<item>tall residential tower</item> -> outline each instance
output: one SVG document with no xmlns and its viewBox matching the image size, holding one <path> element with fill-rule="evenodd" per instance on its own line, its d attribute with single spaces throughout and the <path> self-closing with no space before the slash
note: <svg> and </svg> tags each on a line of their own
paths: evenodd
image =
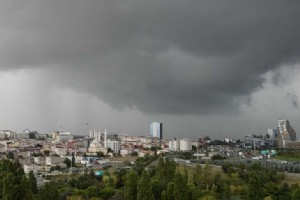
<svg viewBox="0 0 300 200">
<path fill-rule="evenodd" d="M 158 122 L 152 122 L 150 125 L 150 137 L 155 137 L 161 140 L 163 137 L 163 124 Z"/>
</svg>

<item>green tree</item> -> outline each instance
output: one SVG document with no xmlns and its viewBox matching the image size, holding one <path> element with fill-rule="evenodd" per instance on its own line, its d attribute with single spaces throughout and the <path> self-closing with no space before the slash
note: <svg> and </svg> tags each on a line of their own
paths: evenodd
<svg viewBox="0 0 300 200">
<path fill-rule="evenodd" d="M 138 183 L 137 196 L 137 200 L 153 200 L 155 199 L 153 194 L 152 189 L 150 182 L 150 178 L 147 172 L 145 170 L 142 174 L 140 179 Z"/>
<path fill-rule="evenodd" d="M 174 181 L 174 200 L 178 200 L 187 199 L 187 184 L 185 180 L 187 180 L 187 177 L 183 177 L 183 176 L 178 169 L 175 174 Z"/>
<path fill-rule="evenodd" d="M 131 156 L 138 156 L 138 152 L 137 151 L 133 151 L 131 154 Z"/>
<path fill-rule="evenodd" d="M 11 200 L 15 199 L 15 194 L 13 190 L 13 189 L 17 189 L 17 184 L 15 187 L 14 184 L 15 179 L 13 174 L 12 173 L 8 173 L 3 180 L 3 186 L 2 199 L 5 200 Z"/>
<path fill-rule="evenodd" d="M 74 185 L 76 188 L 81 189 L 87 189 L 89 187 L 97 184 L 97 180 L 92 177 L 88 174 L 84 174 L 80 176 L 75 180 Z"/>
<path fill-rule="evenodd" d="M 103 199 L 107 199 L 108 200 L 109 199 L 114 195 L 115 191 L 114 189 L 109 187 L 106 187 L 100 191 L 100 195 Z"/>
<path fill-rule="evenodd" d="M 161 194 L 161 200 L 167 200 L 167 193 L 164 189 Z"/>
<path fill-rule="evenodd" d="M 261 177 L 259 174 L 252 172 L 250 175 L 248 186 L 247 195 L 247 199 L 253 200 L 254 199 L 263 199 L 265 195 L 264 191 L 262 189 L 265 182 Z"/>
<path fill-rule="evenodd" d="M 26 177 L 24 176 L 17 176 L 12 173 L 8 173 L 6 177 L 5 177 L 3 181 L 4 185 L 3 192 L 2 200 L 31 200 L 32 198 L 32 194 L 30 189 L 28 186 L 28 181 Z"/>
<path fill-rule="evenodd" d="M 67 166 L 67 168 L 70 168 L 71 166 L 71 160 L 69 158 L 65 158 L 64 162 Z"/>
<path fill-rule="evenodd" d="M 266 183 L 264 189 L 267 195 L 271 197 L 273 199 L 277 199 L 279 192 L 278 194 L 279 189 L 278 185 L 272 182 L 268 182 L 270 183 Z"/>
<path fill-rule="evenodd" d="M 300 199 L 300 189 L 298 184 L 295 184 L 291 185 L 291 198 L 292 200 L 296 200 Z"/>
<path fill-rule="evenodd" d="M 125 185 L 125 196 L 126 200 L 136 200 L 137 196 L 137 183 L 138 177 L 135 171 L 131 170 L 126 176 Z"/>
<path fill-rule="evenodd" d="M 284 185 L 283 183 L 279 189 L 279 192 L 278 199 L 283 200 L 291 200 L 291 197 L 289 185 L 286 183 L 284 183 Z"/>
<path fill-rule="evenodd" d="M 32 199 L 32 195 L 31 190 L 28 185 L 28 180 L 25 175 L 24 172 L 23 168 L 20 163 L 16 160 L 17 161 L 12 162 L 8 160 L 3 160 L 5 161 L 2 161 L 0 166 L 1 176 L 2 200 L 23 200 Z"/>
<path fill-rule="evenodd" d="M 155 199 L 160 199 L 161 197 L 162 192 L 165 188 L 165 184 L 158 179 L 157 177 L 153 177 L 151 180 L 151 183 L 152 189 Z"/>
<path fill-rule="evenodd" d="M 159 179 L 162 184 L 166 186 L 168 182 L 173 181 L 174 176 L 176 168 L 176 164 L 175 162 L 168 159 L 164 159 L 160 158 L 158 164 L 157 168 L 156 169 L 156 174 L 155 176 Z"/>
<path fill-rule="evenodd" d="M 68 196 L 66 200 L 83 200 L 81 196 L 79 195 L 71 195 L 73 196 Z"/>
<path fill-rule="evenodd" d="M 72 158 L 71 163 L 71 167 L 75 167 L 75 160 L 74 153 L 72 153 L 72 157 L 71 160 Z"/>
<path fill-rule="evenodd" d="M 103 152 L 99 151 L 100 152 L 96 152 L 98 158 L 99 157 L 104 157 L 105 156 Z"/>
<path fill-rule="evenodd" d="M 225 188 L 225 184 L 221 175 L 219 174 L 218 173 L 215 177 L 214 183 L 215 189 L 215 191 L 217 199 L 229 199 L 229 198 L 226 192 Z"/>
<path fill-rule="evenodd" d="M 49 150 L 45 150 L 44 153 L 45 156 L 49 156 L 50 155 L 50 151 Z"/>
<path fill-rule="evenodd" d="M 217 154 L 215 155 L 213 155 L 211 159 L 214 160 L 223 160 L 227 158 L 222 156 L 223 155 Z"/>
<path fill-rule="evenodd" d="M 14 154 L 12 152 L 8 152 L 6 156 L 8 158 L 6 159 L 10 159 L 13 160 L 14 158 Z"/>
<path fill-rule="evenodd" d="M 30 171 L 29 175 L 28 176 L 28 185 L 31 190 L 31 191 L 33 194 L 37 194 L 38 190 L 37 185 L 37 181 L 33 172 L 34 171 Z"/>
<path fill-rule="evenodd" d="M 40 192 L 39 190 L 38 200 L 55 200 L 59 199 L 59 195 L 57 185 L 55 182 L 48 182 L 41 188 Z"/>
<path fill-rule="evenodd" d="M 96 178 L 95 171 L 94 172 L 93 168 L 91 168 L 89 175 L 94 178 Z"/>
<path fill-rule="evenodd" d="M 174 182 L 169 182 L 167 188 L 167 199 L 170 200 L 174 200 Z"/>
<path fill-rule="evenodd" d="M 18 199 L 17 197 L 16 199 L 21 200 L 32 200 L 33 198 L 33 196 L 32 191 L 29 184 L 29 180 L 27 179 L 25 175 L 23 177 L 22 175 L 21 183 L 20 183 L 18 191 L 20 195 Z"/>
<path fill-rule="evenodd" d="M 107 150 L 108 153 L 114 153 L 114 151 L 109 147 Z"/>
</svg>

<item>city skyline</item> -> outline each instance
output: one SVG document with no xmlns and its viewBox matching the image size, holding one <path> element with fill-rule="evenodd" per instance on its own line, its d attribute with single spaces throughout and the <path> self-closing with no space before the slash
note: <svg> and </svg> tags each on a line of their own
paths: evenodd
<svg viewBox="0 0 300 200">
<path fill-rule="evenodd" d="M 164 137 L 169 138 L 179 137 L 183 134 L 190 138 L 209 135 L 213 138 L 225 137 L 240 138 L 249 133 L 266 133 L 269 128 L 277 128 L 277 119 L 285 119 L 290 121 L 296 133 L 300 132 L 300 115 L 298 98 L 300 94 L 300 67 L 299 63 L 300 51 L 300 29 L 298 25 L 300 2 L 294 1 L 250 2 L 245 0 L 222 2 L 212 0 L 199 2 L 189 1 L 108 1 L 98 1 L 84 2 L 71 0 L 62 2 L 39 1 L 33 2 L 18 2 L 4 1 L 0 3 L 0 93 L 0 129 L 8 129 L 18 131 L 29 129 L 47 133 L 58 130 L 62 126 L 64 130 L 87 135 L 90 129 L 105 127 L 112 132 L 139 135 L 149 135 L 149 124 L 154 121 L 162 122 L 164 126 Z"/>
</svg>

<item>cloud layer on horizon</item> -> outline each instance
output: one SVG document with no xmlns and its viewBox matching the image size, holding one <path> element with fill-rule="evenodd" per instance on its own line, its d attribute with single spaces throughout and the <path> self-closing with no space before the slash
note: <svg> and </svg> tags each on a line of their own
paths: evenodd
<svg viewBox="0 0 300 200">
<path fill-rule="evenodd" d="M 47 79 L 60 86 L 95 95 L 115 109 L 136 108 L 146 113 L 176 114 L 216 114 L 238 112 L 241 105 L 251 101 L 250 95 L 262 87 L 265 80 L 264 76 L 267 72 L 274 71 L 283 66 L 293 65 L 299 61 L 300 51 L 300 29 L 299 25 L 300 13 L 300 1 L 247 1 L 235 0 L 223 2 L 210 0 L 204 1 L 155 0 L 151 1 L 142 0 L 78 1 L 68 1 L 4 1 L 0 7 L 0 70 L 6 71 L 27 68 L 41 68 L 47 72 Z M 281 80 L 280 74 L 274 73 L 273 82 L 278 85 Z M 294 105 L 298 105 L 296 96 L 288 95 Z"/>
</svg>

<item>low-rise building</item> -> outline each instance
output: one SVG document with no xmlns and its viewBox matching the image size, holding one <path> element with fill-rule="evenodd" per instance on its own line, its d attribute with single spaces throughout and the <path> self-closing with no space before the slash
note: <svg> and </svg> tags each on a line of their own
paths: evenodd
<svg viewBox="0 0 300 200">
<path fill-rule="evenodd" d="M 49 166 L 58 165 L 59 163 L 63 163 L 64 159 L 60 157 L 49 156 L 45 158 L 45 164 Z"/>
</svg>

